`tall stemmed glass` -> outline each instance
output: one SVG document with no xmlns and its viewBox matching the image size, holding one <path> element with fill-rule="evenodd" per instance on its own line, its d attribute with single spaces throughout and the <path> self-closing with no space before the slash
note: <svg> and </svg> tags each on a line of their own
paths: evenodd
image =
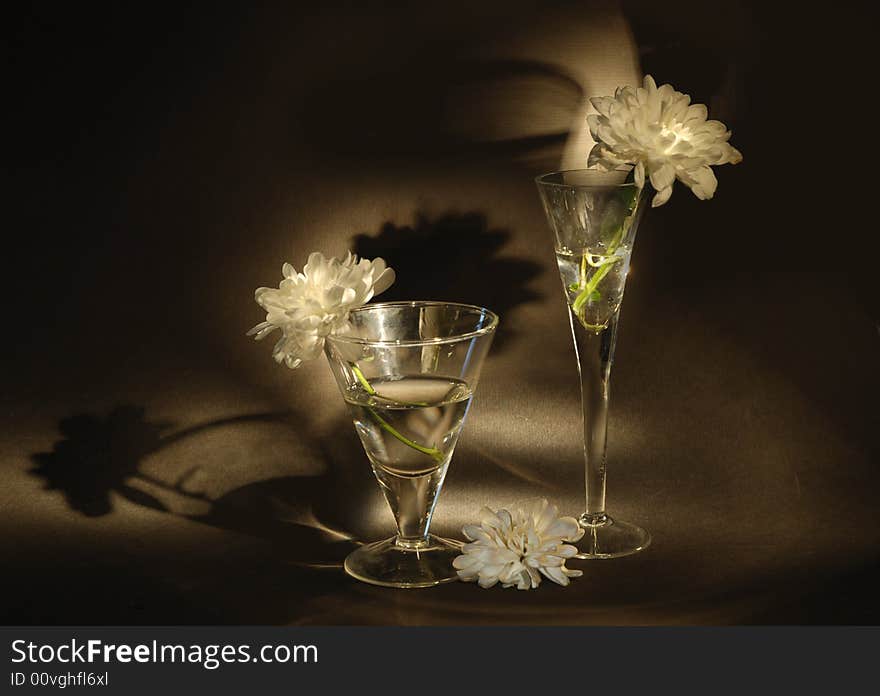
<svg viewBox="0 0 880 696">
<path fill-rule="evenodd" d="M 642 191 L 635 187 L 627 168 L 609 172 L 587 169 L 552 173 L 538 177 L 536 181 L 548 221 L 555 235 L 556 257 L 569 309 L 569 317 L 580 374 L 584 435 L 586 510 L 578 519 L 586 533 L 578 545 L 578 558 L 608 558 L 628 555 L 647 548 L 651 536 L 640 527 L 609 516 L 606 511 L 606 442 L 608 418 L 610 377 L 620 309 L 635 235 L 644 208 Z"/>
<path fill-rule="evenodd" d="M 351 312 L 349 330 L 329 337 L 324 350 L 379 484 L 398 524 L 396 537 L 362 546 L 347 557 L 344 569 L 359 580 L 378 585 L 405 588 L 425 587 L 457 579 L 452 560 L 461 553 L 460 544 L 428 534 L 432 514 L 474 393 L 482 366 L 498 323 L 498 317 L 489 310 L 464 304 L 419 301 L 369 304 Z"/>
</svg>

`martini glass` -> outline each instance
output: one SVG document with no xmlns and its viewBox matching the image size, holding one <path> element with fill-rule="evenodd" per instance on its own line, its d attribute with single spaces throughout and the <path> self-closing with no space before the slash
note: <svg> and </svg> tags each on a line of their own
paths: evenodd
<svg viewBox="0 0 880 696">
<path fill-rule="evenodd" d="M 555 235 L 556 258 L 568 306 L 581 387 L 584 441 L 586 510 L 578 519 L 585 533 L 578 545 L 578 558 L 612 558 L 636 553 L 650 545 L 650 535 L 641 527 L 610 516 L 606 510 L 606 452 L 611 370 L 620 311 L 636 230 L 645 205 L 643 192 L 631 180 L 629 167 L 607 172 L 589 169 L 557 172 L 537 177 L 536 182 L 548 221 Z"/>
<path fill-rule="evenodd" d="M 452 560 L 461 553 L 461 544 L 429 534 L 431 518 L 475 391 L 480 371 L 498 323 L 498 316 L 486 309 L 463 304 L 421 301 L 368 304 L 350 313 L 350 327 L 343 333 L 328 337 L 324 349 L 377 481 L 397 522 L 397 534 L 389 539 L 364 545 L 346 557 L 345 570 L 356 579 L 376 585 L 405 588 L 426 587 L 457 579 Z"/>
</svg>

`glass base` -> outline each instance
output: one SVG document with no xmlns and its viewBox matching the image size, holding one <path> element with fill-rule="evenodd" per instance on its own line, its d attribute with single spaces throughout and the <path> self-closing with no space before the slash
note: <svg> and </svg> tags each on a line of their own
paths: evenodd
<svg viewBox="0 0 880 696">
<path fill-rule="evenodd" d="M 350 554 L 346 559 L 344 565 L 346 572 L 357 580 L 380 586 L 399 588 L 422 588 L 457 580 L 457 573 L 452 564 L 453 559 L 462 553 L 460 542 L 429 535 L 426 542 L 411 545 L 398 541 L 397 537 L 365 545 Z"/>
<path fill-rule="evenodd" d="M 585 530 L 584 536 L 575 545 L 578 550 L 575 558 L 584 559 L 596 559 L 615 558 L 634 554 L 645 549 L 650 545 L 651 537 L 649 533 L 640 527 L 623 521 L 615 520 L 606 514 L 598 515 L 589 515 L 585 513 L 578 520 L 579 525 Z"/>
</svg>

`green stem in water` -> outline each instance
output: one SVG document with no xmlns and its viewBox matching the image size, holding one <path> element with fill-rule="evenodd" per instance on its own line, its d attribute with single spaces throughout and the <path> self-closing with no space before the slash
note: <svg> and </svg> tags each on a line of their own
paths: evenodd
<svg viewBox="0 0 880 696">
<path fill-rule="evenodd" d="M 588 257 L 593 256 L 589 251 L 585 250 L 582 257 L 580 279 L 580 291 L 572 304 L 572 310 L 579 316 L 587 303 L 592 299 L 598 299 L 598 286 L 614 265 L 623 259 L 622 257 L 614 255 L 630 226 L 639 195 L 638 189 L 634 198 L 628 202 L 628 213 L 616 230 L 607 247 L 607 254 L 598 262 L 588 262 Z M 589 281 L 586 280 L 587 266 L 599 267 Z M 626 182 L 634 182 L 634 170 L 629 173 Z M 588 325 L 587 328 L 605 328 Z"/>
<path fill-rule="evenodd" d="M 374 396 L 378 394 L 366 378 L 361 370 L 356 364 L 350 363 L 350 366 L 357 380 L 368 394 Z"/>
<path fill-rule="evenodd" d="M 386 421 L 371 407 L 367 407 L 368 411 L 380 427 L 405 445 L 413 449 L 429 456 L 439 463 L 442 463 L 445 457 L 443 453 L 438 449 L 433 447 L 425 447 L 406 437 L 398 431 Z"/>
<path fill-rule="evenodd" d="M 440 464 L 446 456 L 438 449 L 434 447 L 426 447 L 408 438 L 398 431 L 383 418 L 372 407 L 366 406 L 367 410 L 381 428 L 405 445 L 413 449 L 429 456 Z M 372 396 L 380 396 L 366 378 L 358 366 L 352 363 L 350 366 L 356 378 L 366 392 Z M 404 405 L 427 406 L 426 403 L 419 402 Z"/>
<path fill-rule="evenodd" d="M 601 266 L 592 277 L 589 282 L 585 283 L 582 290 L 575 299 L 572 305 L 572 309 L 578 314 L 581 312 L 584 306 L 589 300 L 597 288 L 599 284 L 609 272 L 614 264 L 621 260 L 619 257 L 613 257 Z"/>
</svg>

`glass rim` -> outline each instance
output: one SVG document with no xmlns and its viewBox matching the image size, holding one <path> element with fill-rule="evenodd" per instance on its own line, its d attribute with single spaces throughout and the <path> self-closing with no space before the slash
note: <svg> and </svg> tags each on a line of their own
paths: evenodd
<svg viewBox="0 0 880 696">
<path fill-rule="evenodd" d="M 606 170 L 595 167 L 565 169 L 548 172 L 539 175 L 534 178 L 536 185 L 541 186 L 574 189 L 589 189 L 635 187 L 635 182 L 626 181 L 619 183 L 615 183 L 603 184 L 599 183 L 591 184 L 581 184 L 550 181 L 549 177 L 559 176 L 561 177 L 567 174 L 592 173 L 603 174 L 620 173 L 624 172 L 629 173 L 634 167 L 634 165 L 621 165 L 612 169 Z"/>
<path fill-rule="evenodd" d="M 484 327 L 450 336 L 422 339 L 390 340 L 377 340 L 339 334 L 330 334 L 325 339 L 331 342 L 386 347 L 395 347 L 437 345 L 459 342 L 495 332 L 500 320 L 499 315 L 487 308 L 476 305 L 451 301 L 412 300 L 369 303 L 351 310 L 350 314 L 365 312 L 384 308 L 403 307 L 449 307 L 475 311 L 489 317 L 489 323 Z"/>
</svg>

